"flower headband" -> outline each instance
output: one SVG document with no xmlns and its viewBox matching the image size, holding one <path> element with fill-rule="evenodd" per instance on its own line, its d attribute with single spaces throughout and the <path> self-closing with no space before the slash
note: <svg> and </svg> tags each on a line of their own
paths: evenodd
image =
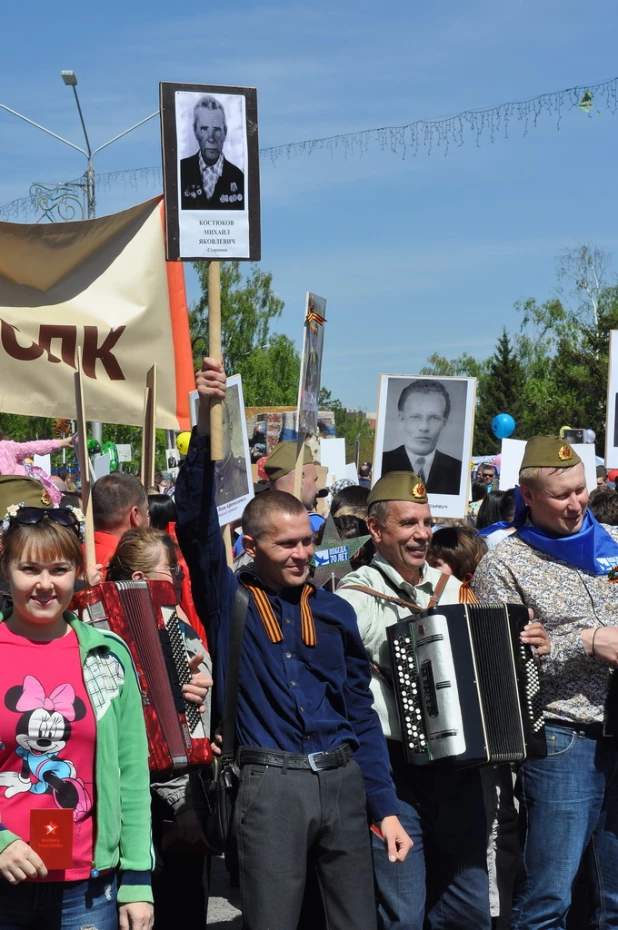
<svg viewBox="0 0 618 930">
<path fill-rule="evenodd" d="M 86 520 L 82 510 L 69 504 L 64 508 L 57 508 L 45 509 L 27 505 L 23 502 L 8 506 L 0 527 L 3 532 L 7 532 L 12 522 L 16 522 L 22 525 L 35 525 L 47 517 L 55 524 L 70 527 L 77 531 L 81 542 L 85 541 L 86 527 Z"/>
</svg>

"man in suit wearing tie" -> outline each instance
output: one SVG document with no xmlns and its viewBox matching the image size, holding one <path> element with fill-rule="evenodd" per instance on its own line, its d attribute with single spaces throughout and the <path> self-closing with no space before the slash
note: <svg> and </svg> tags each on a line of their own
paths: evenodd
<svg viewBox="0 0 618 930">
<path fill-rule="evenodd" d="M 442 431 L 447 422 L 451 408 L 450 396 L 443 383 L 436 380 L 416 379 L 403 390 L 398 401 L 398 417 L 405 442 L 395 449 L 383 452 L 382 475 L 392 471 L 411 471 L 417 474 L 425 485 L 428 493 L 441 494 L 458 494 L 460 490 L 462 461 L 440 451 L 437 446 Z"/>
</svg>

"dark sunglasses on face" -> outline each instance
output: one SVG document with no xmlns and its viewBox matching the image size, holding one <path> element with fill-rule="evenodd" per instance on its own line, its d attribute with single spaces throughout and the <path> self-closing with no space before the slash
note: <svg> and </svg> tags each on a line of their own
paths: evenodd
<svg viewBox="0 0 618 930">
<path fill-rule="evenodd" d="M 35 525 L 47 518 L 52 522 L 58 525 L 73 528 L 79 536 L 79 522 L 70 510 L 62 508 L 56 508 L 48 509 L 33 507 L 24 507 L 19 509 L 14 517 L 11 517 L 11 522 L 15 522 L 23 525 Z"/>
</svg>

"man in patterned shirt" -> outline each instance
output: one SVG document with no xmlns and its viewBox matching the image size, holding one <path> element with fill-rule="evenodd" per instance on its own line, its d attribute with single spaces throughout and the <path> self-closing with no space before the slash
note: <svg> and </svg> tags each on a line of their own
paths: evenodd
<svg viewBox="0 0 618 930">
<path fill-rule="evenodd" d="M 618 767 L 618 753 L 614 739 L 608 735 L 608 699 L 612 677 L 610 667 L 618 664 L 618 585 L 612 582 L 612 567 L 618 563 L 618 528 L 598 524 L 587 507 L 588 495 L 583 464 L 570 445 L 557 438 L 536 436 L 527 443 L 516 493 L 516 530 L 480 561 L 472 585 L 480 601 L 503 601 L 528 605 L 549 632 L 552 654 L 543 659 L 541 681 L 547 731 L 548 757 L 524 762 L 517 777 L 523 845 L 513 912 L 513 930 L 563 929 L 571 901 L 571 888 L 586 848 L 590 845 L 604 927 L 618 927 L 618 785 L 614 777 Z"/>
</svg>

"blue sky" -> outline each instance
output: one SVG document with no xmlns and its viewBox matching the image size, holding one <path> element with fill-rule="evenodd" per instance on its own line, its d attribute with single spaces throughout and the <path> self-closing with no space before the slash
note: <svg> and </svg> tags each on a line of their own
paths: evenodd
<svg viewBox="0 0 618 930">
<path fill-rule="evenodd" d="M 61 81 L 60 69 L 74 69 L 93 146 L 100 144 L 157 109 L 159 80 L 257 86 L 261 147 L 457 113 L 616 76 L 617 7 L 612 0 L 598 0 L 592 10 L 570 0 L 496 2 L 445 0 L 438 5 L 390 0 L 383 2 L 238 2 L 216 5 L 127 2 L 9 4 L 2 12 L 3 54 L 0 63 L 0 101 L 82 145 L 72 93 Z M 555 117 L 544 116 L 527 136 L 513 123 L 508 139 L 466 136 L 462 147 L 404 158 L 374 145 L 362 155 L 316 153 L 262 165 L 262 268 L 273 272 L 275 289 L 287 305 L 277 327 L 300 344 L 305 291 L 310 288 L 328 299 L 323 383 L 348 405 L 375 411 L 379 372 L 416 373 L 431 353 L 489 355 L 504 324 L 513 332 L 520 326 L 513 302 L 532 295 L 543 301 L 555 293 L 555 258 L 561 249 L 586 240 L 612 252 L 618 269 L 616 157 L 618 118 L 601 106 L 601 116 L 566 110 L 558 132 Z M 78 176 L 83 169 L 82 156 L 0 110 L 0 205 L 27 194 L 31 181 L 58 181 Z M 156 119 L 100 154 L 95 165 L 100 173 L 160 164 L 159 124 Z M 99 188 L 98 211 L 113 212 L 158 193 L 155 184 L 119 182 Z M 195 278 L 188 276 L 189 294 L 195 296 Z"/>
</svg>

